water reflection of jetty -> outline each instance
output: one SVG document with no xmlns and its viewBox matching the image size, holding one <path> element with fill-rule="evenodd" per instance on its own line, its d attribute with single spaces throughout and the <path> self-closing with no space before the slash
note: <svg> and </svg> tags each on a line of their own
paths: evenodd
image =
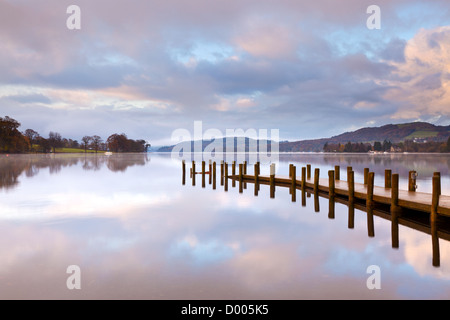
<svg viewBox="0 0 450 320">
<path fill-rule="evenodd" d="M 399 190 L 399 174 L 386 169 L 384 175 L 384 187 L 374 185 L 375 173 L 364 167 L 364 182 L 355 182 L 353 169 L 349 165 L 347 169 L 347 180 L 341 180 L 340 175 L 341 168 L 337 166 L 328 171 L 328 178 L 320 178 L 320 169 L 315 167 L 313 176 L 311 165 L 302 166 L 298 177 L 296 165 L 289 164 L 289 176 L 276 176 L 274 164 L 270 165 L 270 175 L 261 175 L 260 162 L 255 162 L 252 174 L 247 173 L 247 161 L 236 165 L 236 161 L 231 162 L 231 173 L 229 164 L 222 161 L 220 165 L 220 184 L 227 192 L 230 180 L 233 188 L 238 184 L 240 194 L 246 189 L 248 183 L 254 183 L 254 195 L 257 196 L 261 185 L 268 185 L 270 189 L 270 197 L 275 198 L 276 187 L 288 188 L 293 202 L 296 202 L 297 190 L 301 191 L 302 206 L 306 206 L 306 198 L 313 194 L 315 211 L 319 211 L 319 196 L 329 198 L 329 218 L 333 220 L 335 202 L 346 204 L 349 209 L 348 228 L 354 228 L 354 209 L 367 212 L 368 237 L 373 237 L 375 233 L 373 217 L 377 216 L 391 221 L 392 247 L 399 248 L 398 229 L 400 224 L 431 235 L 432 239 L 432 266 L 440 266 L 439 239 L 450 241 L 450 196 L 441 194 L 441 177 L 440 172 L 434 172 L 432 179 L 432 193 L 426 193 L 416 192 L 416 179 L 417 175 L 415 171 L 408 171 L 408 190 Z M 201 161 L 201 168 L 197 169 L 193 160 L 190 175 L 194 187 L 196 184 L 196 176 L 200 174 L 202 187 L 206 187 L 206 176 L 213 189 L 216 189 L 217 167 L 216 162 L 209 161 L 208 168 L 205 161 Z M 182 183 L 186 185 L 186 162 L 182 160 Z"/>
</svg>

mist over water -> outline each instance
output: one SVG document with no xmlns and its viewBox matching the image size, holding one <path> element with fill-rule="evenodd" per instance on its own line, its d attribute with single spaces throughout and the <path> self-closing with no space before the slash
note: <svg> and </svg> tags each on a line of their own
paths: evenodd
<svg viewBox="0 0 450 320">
<path fill-rule="evenodd" d="M 258 196 L 254 196 L 252 183 L 241 194 L 229 184 L 228 192 L 223 191 L 218 170 L 216 191 L 207 183 L 204 189 L 199 182 L 192 187 L 189 175 L 189 161 L 186 184 L 182 185 L 181 162 L 166 154 L 148 154 L 76 155 L 1 155 L 0 161 L 0 299 L 319 299 L 447 299 L 450 295 L 450 246 L 448 240 L 440 239 L 440 267 L 432 267 L 432 242 L 429 234 L 404 225 L 399 225 L 399 248 L 393 248 L 391 242 L 391 221 L 374 215 L 374 236 L 369 236 L 366 212 L 355 209 L 353 228 L 349 228 L 349 207 L 337 201 L 334 205 L 334 216 L 330 216 L 330 204 L 328 198 L 320 197 L 317 212 L 313 196 L 307 198 L 304 207 L 297 191 L 297 201 L 292 203 L 288 188 L 277 188 L 275 199 L 270 199 L 268 186 L 262 185 Z M 417 184 L 420 192 L 430 192 L 432 172 L 442 172 L 442 194 L 450 194 L 450 155 L 408 154 L 394 155 L 281 154 L 276 164 L 278 174 L 287 176 L 290 162 L 299 167 L 311 164 L 312 168 L 320 168 L 323 178 L 336 164 L 341 166 L 341 179 L 346 181 L 346 166 L 353 166 L 356 182 L 362 182 L 364 168 L 369 167 L 375 174 L 375 185 L 383 185 L 385 168 L 400 174 L 400 188 L 406 189 L 408 172 L 415 169 L 418 173 Z M 381 272 L 381 289 L 367 288 L 368 266 L 377 265 Z M 70 290 L 66 284 L 70 275 L 66 272 L 69 265 L 79 265 L 81 288 Z M 248 171 L 253 172 L 251 162 Z"/>
</svg>

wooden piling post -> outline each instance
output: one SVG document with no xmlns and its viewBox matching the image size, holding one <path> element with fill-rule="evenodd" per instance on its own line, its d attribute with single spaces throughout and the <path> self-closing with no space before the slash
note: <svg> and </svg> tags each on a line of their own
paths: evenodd
<svg viewBox="0 0 450 320">
<path fill-rule="evenodd" d="M 414 192 L 416 191 L 416 171 L 409 171 L 408 182 L 408 190 Z"/>
<path fill-rule="evenodd" d="M 370 172 L 368 175 L 367 189 L 367 193 L 366 206 L 369 207 L 373 207 L 374 205 L 373 199 L 374 187 L 374 172 Z"/>
<path fill-rule="evenodd" d="M 220 180 L 220 185 L 223 186 L 224 182 L 224 162 L 225 161 L 221 160 L 220 167 L 220 175 L 221 179 Z"/>
<path fill-rule="evenodd" d="M 242 193 L 243 191 L 243 164 L 239 164 L 239 193 Z"/>
<path fill-rule="evenodd" d="M 186 166 L 184 158 L 182 161 L 182 185 L 185 185 L 186 171 Z"/>
<path fill-rule="evenodd" d="M 306 167 L 307 169 L 307 178 L 308 180 L 311 179 L 311 165 L 309 164 L 308 163 Z"/>
<path fill-rule="evenodd" d="M 352 168 L 351 166 L 347 166 L 347 182 L 349 178 L 349 173 L 354 170 Z"/>
<path fill-rule="evenodd" d="M 391 216 L 396 215 L 399 211 L 400 213 L 400 208 L 398 204 L 399 198 L 399 175 L 397 174 L 392 174 L 391 193 L 391 206 L 390 210 L 391 212 Z"/>
<path fill-rule="evenodd" d="M 364 168 L 364 183 L 366 186 L 368 182 L 369 168 Z"/>
<path fill-rule="evenodd" d="M 392 183 L 392 170 L 388 169 L 386 169 L 385 172 L 385 188 L 391 188 L 392 184 L 391 181 Z"/>
<path fill-rule="evenodd" d="M 314 179 L 314 193 L 317 194 L 319 190 L 319 181 L 320 169 L 318 168 L 316 168 L 314 174 L 315 172 Z"/>
<path fill-rule="evenodd" d="M 209 163 L 209 184 L 213 183 L 212 182 L 212 161 L 210 158 Z"/>
<path fill-rule="evenodd" d="M 292 172 L 293 164 L 289 164 L 289 178 L 293 177 L 292 176 Z M 292 188 L 289 188 L 289 194 L 292 194 Z"/>
<path fill-rule="evenodd" d="M 335 172 L 333 170 L 329 170 L 328 172 L 329 182 L 329 195 L 330 197 L 334 197 L 335 195 Z"/>
<path fill-rule="evenodd" d="M 202 188 L 205 188 L 205 161 L 202 161 Z"/>
<path fill-rule="evenodd" d="M 296 168 L 293 164 L 291 171 L 291 198 L 292 202 L 296 202 Z"/>
<path fill-rule="evenodd" d="M 259 176 L 258 167 L 258 163 L 255 163 L 254 166 L 254 195 L 256 196 L 258 195 L 259 187 Z"/>
<path fill-rule="evenodd" d="M 439 266 L 440 264 L 439 243 L 439 240 L 437 232 L 438 218 L 438 211 L 439 201 L 441 190 L 440 179 L 440 175 L 434 174 L 432 180 L 432 200 L 430 216 L 430 221 L 432 240 L 432 245 L 433 253 L 432 262 L 433 266 Z"/>
<path fill-rule="evenodd" d="M 302 167 L 301 174 L 301 188 L 302 192 L 305 192 L 306 190 L 306 167 Z"/>
<path fill-rule="evenodd" d="M 195 161 L 192 161 L 192 170 L 191 168 L 192 176 L 192 186 L 195 186 L 196 173 L 195 170 L 196 170 L 195 165 Z"/>
<path fill-rule="evenodd" d="M 439 182 L 440 180 L 441 175 L 440 172 L 434 172 L 433 175 L 433 177 L 436 176 L 439 178 Z M 440 196 L 441 194 L 441 186 L 440 181 L 438 185 L 438 189 L 437 191 Z"/>
<path fill-rule="evenodd" d="M 236 173 L 236 161 L 232 161 L 232 177 L 233 175 L 232 184 L 233 189 L 236 185 L 236 181 L 235 177 Z"/>
<path fill-rule="evenodd" d="M 216 188 L 216 162 L 213 162 L 212 171 L 213 171 L 212 174 L 212 186 L 214 191 Z"/>
<path fill-rule="evenodd" d="M 335 180 L 340 180 L 340 166 L 338 165 L 335 166 L 334 174 Z"/>
<path fill-rule="evenodd" d="M 228 191 L 228 163 L 225 162 L 224 165 L 224 190 L 227 191 Z"/>
<path fill-rule="evenodd" d="M 275 196 L 275 164 L 271 164 L 270 167 L 270 198 L 274 198 Z"/>
<path fill-rule="evenodd" d="M 246 175 L 247 173 L 247 161 L 244 161 L 243 166 L 243 175 Z M 244 189 L 247 189 L 247 183 L 245 182 L 243 182 L 243 185 Z"/>
<path fill-rule="evenodd" d="M 354 203 L 354 171 L 350 171 L 346 174 L 348 175 L 347 181 L 348 179 L 348 197 L 349 205 L 353 205 Z"/>
</svg>

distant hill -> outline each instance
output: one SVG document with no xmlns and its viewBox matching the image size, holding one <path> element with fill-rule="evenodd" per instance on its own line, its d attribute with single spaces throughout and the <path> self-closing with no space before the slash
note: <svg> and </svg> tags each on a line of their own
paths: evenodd
<svg viewBox="0 0 450 320">
<path fill-rule="evenodd" d="M 373 143 L 377 141 L 383 142 L 385 140 L 395 143 L 402 142 L 408 140 L 413 140 L 421 142 L 428 141 L 445 142 L 450 136 L 450 126 L 438 126 L 424 122 L 412 122 L 414 123 L 394 124 L 390 124 L 379 127 L 366 127 L 350 132 L 346 132 L 339 135 L 328 138 L 293 141 L 284 141 L 279 143 L 279 152 L 321 152 L 325 143 L 332 144 L 345 144 L 349 142 L 354 143 Z M 234 138 L 235 150 L 243 150 L 242 139 Z M 174 146 L 168 146 L 158 149 L 159 152 L 171 152 Z M 246 138 L 244 143 L 247 151 L 251 140 L 252 143 L 259 143 L 253 139 Z M 203 140 L 203 149 L 207 147 L 213 140 Z M 223 139 L 223 150 L 225 150 L 225 139 Z M 192 150 L 195 142 L 191 142 Z M 270 147 L 270 142 L 266 144 Z"/>
<path fill-rule="evenodd" d="M 450 137 L 450 126 L 438 126 L 424 122 L 412 122 L 414 123 L 396 124 L 390 124 L 379 127 L 365 127 L 352 132 L 346 132 L 339 135 L 328 138 L 288 142 L 280 144 L 280 152 L 297 152 L 322 151 L 325 143 L 344 144 L 349 142 L 354 143 L 373 143 L 377 141 L 383 142 L 385 140 L 395 143 L 402 142 L 407 140 L 444 142 Z"/>
</svg>

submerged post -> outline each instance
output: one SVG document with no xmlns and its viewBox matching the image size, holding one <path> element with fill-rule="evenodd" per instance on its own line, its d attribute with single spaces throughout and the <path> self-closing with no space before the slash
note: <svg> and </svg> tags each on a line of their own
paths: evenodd
<svg viewBox="0 0 450 320">
<path fill-rule="evenodd" d="M 307 169 L 307 178 L 308 180 L 311 179 L 311 165 L 309 164 L 308 163 L 306 167 Z"/>
<path fill-rule="evenodd" d="M 340 167 L 341 166 L 337 165 L 335 167 L 334 177 L 335 175 L 335 180 L 340 180 Z"/>
<path fill-rule="evenodd" d="M 225 161 L 221 160 L 220 167 L 220 178 L 221 176 L 220 182 L 221 187 L 224 183 L 224 162 Z"/>
</svg>

